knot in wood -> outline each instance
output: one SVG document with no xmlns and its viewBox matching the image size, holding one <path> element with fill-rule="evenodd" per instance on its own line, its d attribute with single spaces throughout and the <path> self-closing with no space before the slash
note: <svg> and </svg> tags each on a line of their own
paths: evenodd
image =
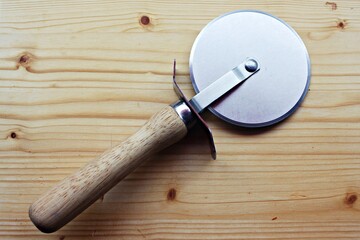
<svg viewBox="0 0 360 240">
<path fill-rule="evenodd" d="M 347 26 L 347 21 L 345 20 L 340 20 L 339 22 L 338 20 L 337 27 L 337 28 L 341 29 L 345 29 Z"/>
<path fill-rule="evenodd" d="M 33 57 L 32 56 L 32 55 L 28 53 L 25 53 L 21 55 L 18 61 L 20 65 L 26 68 L 29 67 Z"/>
<path fill-rule="evenodd" d="M 344 202 L 346 205 L 351 206 L 357 201 L 358 197 L 356 193 L 354 192 L 350 192 L 352 193 L 347 193 L 345 197 Z"/>
<path fill-rule="evenodd" d="M 17 135 L 15 132 L 11 132 L 10 137 L 14 139 L 18 136 Z"/>
<path fill-rule="evenodd" d="M 141 15 L 140 21 L 141 25 L 146 26 L 150 24 L 150 18 L 148 16 L 144 15 L 142 17 Z"/>
<path fill-rule="evenodd" d="M 171 201 L 175 200 L 176 196 L 176 189 L 172 188 L 170 189 L 169 190 L 167 194 L 167 198 L 170 202 Z"/>
</svg>

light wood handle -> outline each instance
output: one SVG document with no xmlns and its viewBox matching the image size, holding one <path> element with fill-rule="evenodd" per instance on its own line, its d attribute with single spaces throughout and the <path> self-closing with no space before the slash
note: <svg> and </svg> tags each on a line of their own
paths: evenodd
<svg viewBox="0 0 360 240">
<path fill-rule="evenodd" d="M 183 122 L 171 106 L 167 106 L 151 118 L 139 131 L 117 146 L 105 152 L 96 159 L 86 165 L 74 174 L 66 178 L 42 196 L 34 203 L 30 206 L 29 213 L 30 218 L 37 228 L 43 232 L 48 233 L 56 231 L 66 224 L 87 208 L 143 162 L 148 157 L 153 154 L 182 139 L 187 133 L 187 128 Z"/>
</svg>

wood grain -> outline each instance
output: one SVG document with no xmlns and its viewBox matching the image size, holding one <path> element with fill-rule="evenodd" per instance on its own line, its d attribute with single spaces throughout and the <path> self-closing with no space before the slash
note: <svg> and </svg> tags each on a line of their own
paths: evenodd
<svg viewBox="0 0 360 240">
<path fill-rule="evenodd" d="M 0 0 L 0 239 L 136 239 L 359 239 L 360 233 L 360 105 L 360 2 L 355 0 L 335 1 L 336 9 L 325 1 L 309 0 L 299 2 L 282 0 L 236 1 L 93 1 L 10 1 Z M 150 116 L 176 99 L 171 83 L 172 61 L 177 58 L 179 84 L 190 97 L 193 93 L 188 74 L 188 57 L 194 39 L 203 26 L 219 14 L 238 9 L 256 9 L 268 12 L 283 19 L 296 29 L 308 48 L 312 64 L 312 80 L 309 93 L 300 109 L 287 120 L 271 128 L 253 130 L 234 127 L 222 122 L 208 113 L 203 114 L 213 131 L 219 159 L 212 161 L 201 130 L 195 130 L 185 140 L 161 153 L 142 166 L 67 226 L 55 234 L 44 235 L 33 226 L 27 215 L 28 206 L 51 186 L 75 171 L 106 149 L 119 143 L 138 130 Z M 150 21 L 147 25 L 141 23 L 141 16 L 148 16 Z"/>
</svg>

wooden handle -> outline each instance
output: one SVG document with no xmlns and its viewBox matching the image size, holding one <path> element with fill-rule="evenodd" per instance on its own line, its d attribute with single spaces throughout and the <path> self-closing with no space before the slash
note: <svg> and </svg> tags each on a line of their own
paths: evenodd
<svg viewBox="0 0 360 240">
<path fill-rule="evenodd" d="M 66 178 L 42 196 L 34 203 L 30 206 L 29 213 L 30 218 L 37 228 L 43 232 L 48 233 L 56 231 L 69 222 L 93 203 L 142 163 L 144 159 L 155 153 L 180 140 L 187 134 L 187 128 L 183 122 L 171 106 L 167 106 L 151 118 L 139 131 L 117 146 L 105 152 L 96 159 L 89 163 L 74 174 Z"/>
</svg>

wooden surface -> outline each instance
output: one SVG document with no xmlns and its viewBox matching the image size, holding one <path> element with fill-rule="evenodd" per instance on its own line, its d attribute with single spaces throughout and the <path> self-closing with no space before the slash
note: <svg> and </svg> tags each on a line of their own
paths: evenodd
<svg viewBox="0 0 360 240">
<path fill-rule="evenodd" d="M 242 1 L 94 1 L 36 1 L 0 0 L 0 230 L 0 239 L 267 239 L 360 239 L 360 6 L 358 0 L 329 2 L 315 0 L 297 1 L 276 0 Z M 213 131 L 219 158 L 212 162 L 202 131 L 195 131 L 182 142 L 158 155 L 142 166 L 72 222 L 57 233 L 46 235 L 39 232 L 31 223 L 27 213 L 29 205 L 50 187 L 85 164 L 106 149 L 124 140 L 142 126 L 151 115 L 176 99 L 171 83 L 172 59 L 177 58 L 180 85 L 190 97 L 193 93 L 188 74 L 189 51 L 198 32 L 215 16 L 237 9 L 256 9 L 266 11 L 285 20 L 298 31 L 309 51 L 312 63 L 312 80 L 309 93 L 301 107 L 293 116 L 284 122 L 268 129 L 250 130 L 234 127 L 222 122 L 209 114 L 203 114 Z"/>
</svg>

